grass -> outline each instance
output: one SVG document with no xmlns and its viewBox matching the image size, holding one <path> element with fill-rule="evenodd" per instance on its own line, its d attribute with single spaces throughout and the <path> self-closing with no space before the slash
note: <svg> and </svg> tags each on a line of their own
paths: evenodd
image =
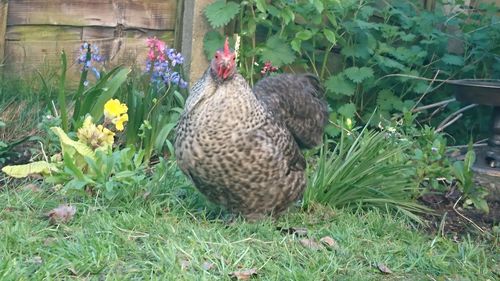
<svg viewBox="0 0 500 281">
<path fill-rule="evenodd" d="M 258 274 L 256 280 L 495 280 L 499 273 L 498 263 L 499 253 L 495 251 L 495 242 L 462 236 L 457 243 L 452 238 L 429 235 L 415 228 L 407 218 L 393 216 L 378 210 L 358 211 L 337 210 L 313 205 L 308 212 L 295 210 L 276 221 L 267 220 L 253 224 L 238 220 L 230 226 L 218 218 L 217 210 L 205 203 L 201 195 L 188 186 L 178 171 L 169 171 L 154 187 L 149 196 L 126 201 L 107 203 L 100 199 L 69 199 L 45 185 L 34 191 L 24 186 L 39 183 L 19 182 L 0 182 L 5 187 L 0 190 L 0 280 L 230 280 L 229 272 L 256 267 Z M 307 227 L 309 238 L 317 240 L 328 235 L 337 240 L 338 248 L 315 250 L 302 246 L 297 237 L 277 231 L 277 227 Z M 53 208 L 66 201 L 76 206 L 78 212 L 68 224 L 52 225 L 43 215 Z M 380 262 L 392 270 L 393 274 L 382 274 L 376 267 Z M 206 261 L 214 265 L 207 271 L 202 267 Z M 189 265 L 184 269 L 182 265 L 188 261 Z"/>
</svg>

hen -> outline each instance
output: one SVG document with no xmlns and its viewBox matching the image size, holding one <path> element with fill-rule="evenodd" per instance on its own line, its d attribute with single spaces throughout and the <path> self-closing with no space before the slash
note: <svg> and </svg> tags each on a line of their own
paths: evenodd
<svg viewBox="0 0 500 281">
<path fill-rule="evenodd" d="M 324 127 L 327 121 L 327 106 L 323 98 L 324 93 L 318 79 L 310 74 L 281 74 L 262 79 L 252 89 L 236 69 L 234 52 L 229 48 L 227 39 L 224 48 L 217 51 L 209 67 L 204 74 L 193 86 L 180 119 L 176 132 L 175 148 L 178 165 L 194 184 L 208 199 L 244 216 L 248 219 L 255 220 L 267 215 L 278 215 L 287 209 L 289 205 L 301 197 L 306 186 L 305 159 L 300 149 L 313 147 L 321 143 Z"/>
</svg>

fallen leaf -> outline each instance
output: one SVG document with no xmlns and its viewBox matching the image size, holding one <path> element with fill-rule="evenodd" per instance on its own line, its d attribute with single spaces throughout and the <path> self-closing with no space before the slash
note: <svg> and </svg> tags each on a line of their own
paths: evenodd
<svg viewBox="0 0 500 281">
<path fill-rule="evenodd" d="M 333 238 L 329 236 L 326 236 L 322 238 L 321 237 L 320 242 L 326 246 L 330 247 L 331 248 L 336 248 L 338 246 L 337 242 Z"/>
<path fill-rule="evenodd" d="M 151 194 L 151 192 L 149 191 L 147 191 L 143 193 L 142 196 L 142 197 L 144 200 L 149 198 Z"/>
<path fill-rule="evenodd" d="M 213 263 L 206 261 L 202 264 L 202 268 L 206 271 L 208 271 L 214 268 L 216 266 Z"/>
<path fill-rule="evenodd" d="M 47 215 L 49 218 L 50 222 L 55 224 L 62 223 L 66 223 L 71 220 L 76 212 L 76 207 L 74 206 L 69 205 L 65 204 L 66 205 L 61 205 L 58 207 L 50 211 Z"/>
<path fill-rule="evenodd" d="M 42 258 L 39 256 L 35 256 L 31 258 L 30 261 L 32 263 L 39 265 L 41 265 L 43 262 Z"/>
<path fill-rule="evenodd" d="M 381 263 L 380 262 L 377 266 L 377 267 L 380 271 L 381 272 L 387 274 L 392 274 L 393 272 L 385 265 Z"/>
<path fill-rule="evenodd" d="M 43 242 L 44 245 L 47 246 L 51 245 L 57 240 L 54 238 L 48 237 L 50 238 L 46 238 Z"/>
<path fill-rule="evenodd" d="M 185 271 L 191 266 L 191 262 L 188 260 L 184 260 L 186 259 L 180 261 L 181 267 L 182 270 Z"/>
<path fill-rule="evenodd" d="M 229 274 L 230 277 L 232 278 L 236 278 L 236 280 L 248 280 L 253 276 L 257 275 L 257 270 L 253 268 L 251 269 L 249 269 L 240 271 L 236 271 Z"/>
<path fill-rule="evenodd" d="M 277 229 L 283 233 L 285 234 L 289 234 L 294 235 L 298 237 L 303 237 L 307 236 L 308 232 L 307 228 L 297 227 L 283 228 L 279 227 Z"/>
<path fill-rule="evenodd" d="M 320 250 L 321 248 L 321 246 L 315 241 L 311 239 L 301 239 L 300 242 L 304 247 L 309 248 L 315 250 Z"/>
<path fill-rule="evenodd" d="M 32 183 L 31 183 L 29 184 L 28 184 L 22 188 L 26 191 L 39 192 L 41 192 L 41 190 L 40 186 Z"/>
</svg>

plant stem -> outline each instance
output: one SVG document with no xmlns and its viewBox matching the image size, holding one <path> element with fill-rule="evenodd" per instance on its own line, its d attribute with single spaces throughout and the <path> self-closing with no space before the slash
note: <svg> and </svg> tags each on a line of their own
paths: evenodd
<svg viewBox="0 0 500 281">
<path fill-rule="evenodd" d="M 58 99 L 60 114 L 61 115 L 62 129 L 66 132 L 68 132 L 68 121 L 66 105 L 66 100 L 65 85 L 67 66 L 67 59 L 64 50 L 61 53 L 61 75 L 59 88 Z"/>
</svg>

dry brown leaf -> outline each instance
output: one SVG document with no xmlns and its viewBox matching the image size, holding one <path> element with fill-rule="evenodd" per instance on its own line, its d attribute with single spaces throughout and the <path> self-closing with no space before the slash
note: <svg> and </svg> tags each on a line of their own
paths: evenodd
<svg viewBox="0 0 500 281">
<path fill-rule="evenodd" d="M 278 230 L 285 234 L 290 234 L 294 235 L 298 237 L 303 237 L 307 236 L 308 232 L 307 228 L 297 227 L 284 228 L 278 227 Z"/>
<path fill-rule="evenodd" d="M 49 238 L 44 239 L 43 244 L 46 246 L 52 245 L 56 240 L 57 239 L 53 238 L 49 237 Z"/>
<path fill-rule="evenodd" d="M 35 256 L 31 258 L 30 262 L 35 263 L 33 264 L 41 265 L 43 262 L 42 258 L 39 256 Z"/>
<path fill-rule="evenodd" d="M 202 268 L 206 271 L 208 271 L 214 268 L 215 266 L 214 264 L 208 261 L 206 261 L 202 264 Z"/>
<path fill-rule="evenodd" d="M 330 248 L 334 248 L 338 247 L 337 241 L 333 239 L 333 238 L 329 236 L 326 236 L 320 239 L 320 241 L 321 243 Z"/>
<path fill-rule="evenodd" d="M 319 244 L 315 241 L 311 239 L 301 239 L 300 242 L 304 247 L 309 248 L 315 250 L 320 250 L 321 248 L 320 244 Z"/>
<path fill-rule="evenodd" d="M 29 191 L 27 190 L 34 192 L 40 192 L 42 191 L 39 185 L 38 185 L 31 183 L 29 184 L 28 184 L 22 188 L 26 191 Z"/>
<path fill-rule="evenodd" d="M 184 260 L 186 259 L 180 261 L 181 267 L 182 270 L 184 271 L 188 270 L 191 265 L 191 262 L 188 260 Z"/>
<path fill-rule="evenodd" d="M 251 268 L 253 269 L 250 269 L 238 271 L 233 272 L 229 274 L 230 277 L 237 280 L 248 280 L 253 276 L 257 275 L 257 271 L 255 268 Z"/>
<path fill-rule="evenodd" d="M 60 223 L 66 223 L 71 220 L 74 216 L 76 212 L 76 208 L 77 207 L 66 204 L 64 204 L 50 211 L 47 215 L 48 216 L 51 223 L 59 224 Z"/>
<path fill-rule="evenodd" d="M 392 274 L 392 272 L 385 264 L 379 263 L 377 266 L 377 267 L 380 271 L 381 272 L 387 274 Z"/>
</svg>

